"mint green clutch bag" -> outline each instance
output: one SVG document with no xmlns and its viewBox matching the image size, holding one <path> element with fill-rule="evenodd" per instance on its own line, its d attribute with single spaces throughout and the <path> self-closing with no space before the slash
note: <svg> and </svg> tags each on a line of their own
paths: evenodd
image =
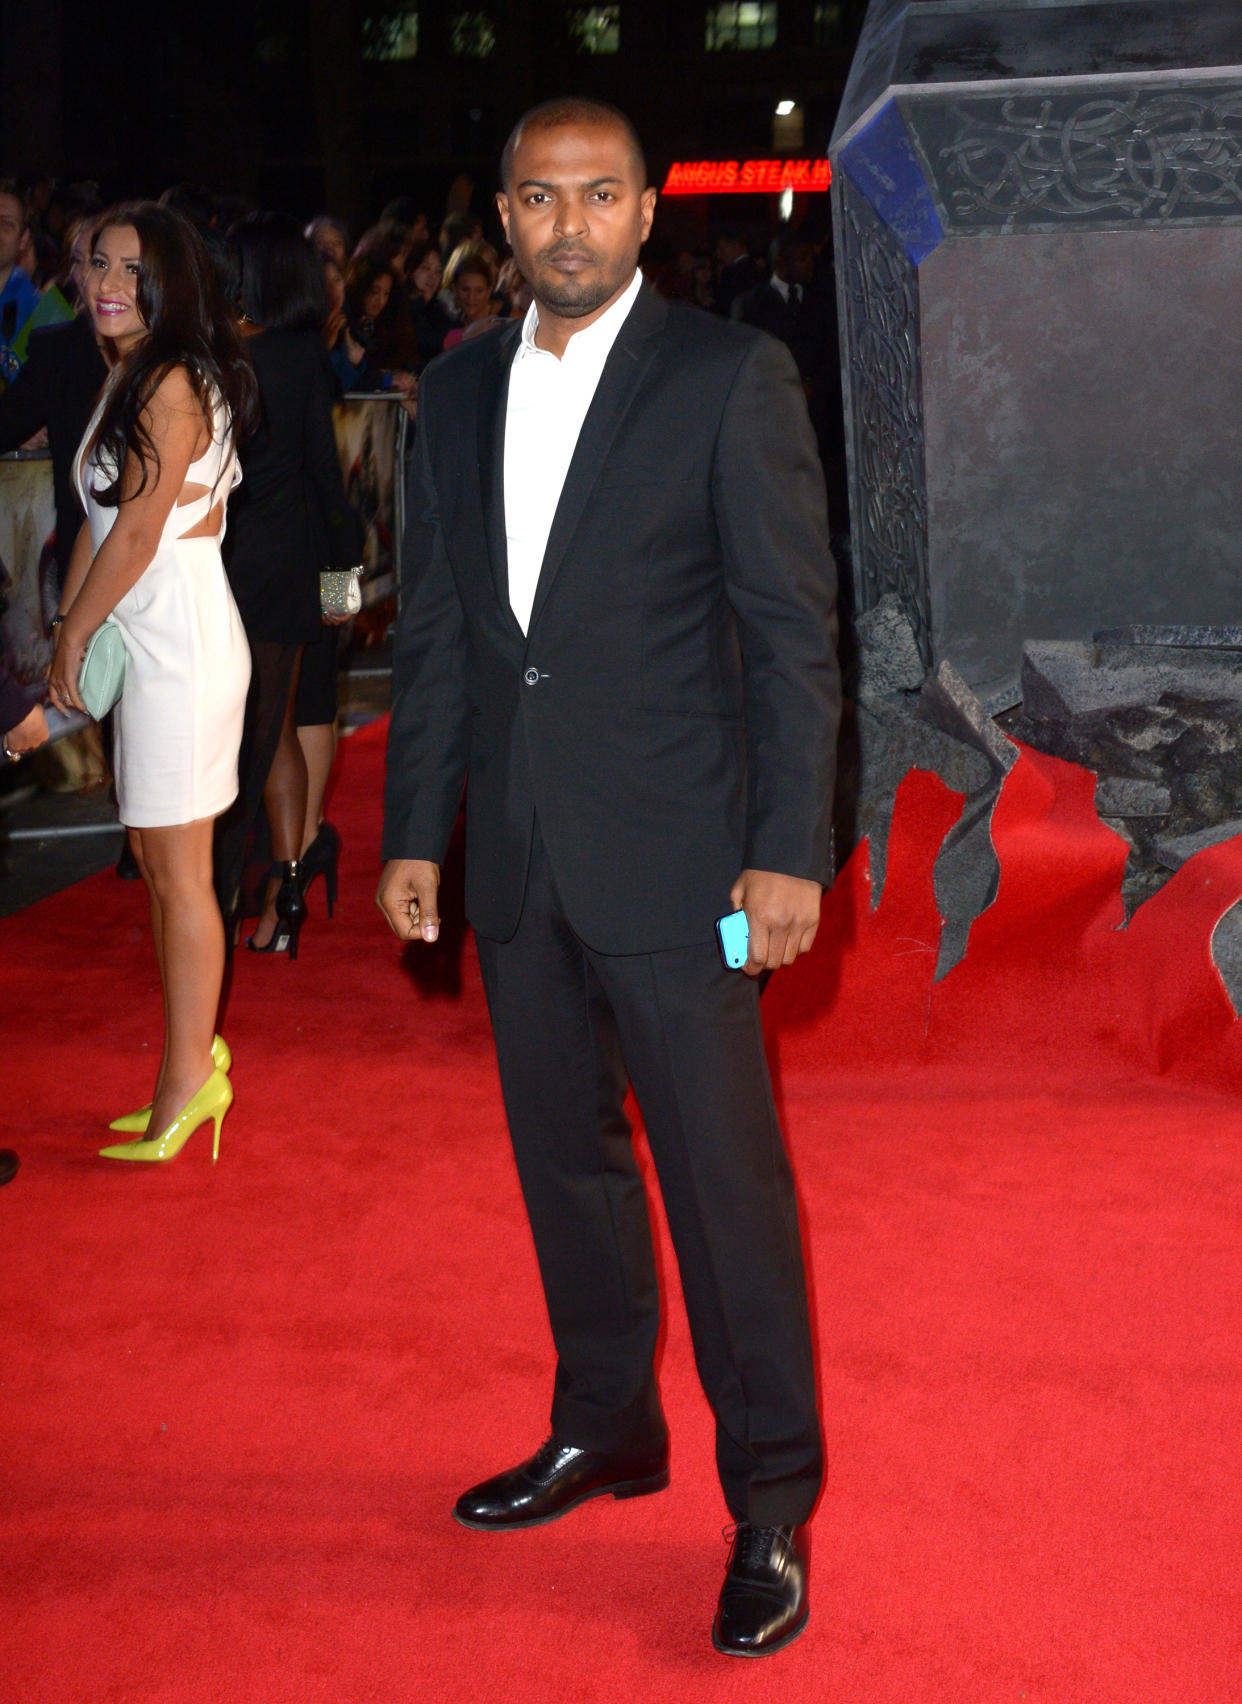
<svg viewBox="0 0 1242 1704">
<path fill-rule="evenodd" d="M 78 678 L 78 692 L 90 715 L 98 722 L 114 706 L 120 697 L 124 686 L 127 656 L 121 631 L 117 624 L 108 617 L 89 638 Z"/>
</svg>

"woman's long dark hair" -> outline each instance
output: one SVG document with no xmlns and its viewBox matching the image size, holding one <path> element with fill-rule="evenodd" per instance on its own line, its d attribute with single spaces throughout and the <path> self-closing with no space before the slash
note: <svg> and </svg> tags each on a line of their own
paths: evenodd
<svg viewBox="0 0 1242 1704">
<path fill-rule="evenodd" d="M 115 508 L 121 500 L 128 454 L 133 453 L 140 464 L 140 481 L 132 496 L 145 489 L 152 469 L 159 470 L 159 455 L 142 417 L 162 379 L 177 365 L 184 368 L 207 421 L 212 421 L 212 393 L 218 393 L 227 408 L 235 437 L 244 438 L 258 421 L 257 384 L 221 292 L 204 241 L 187 218 L 169 208 L 142 201 L 120 204 L 104 214 L 95 228 L 92 254 L 104 230 L 131 226 L 139 238 L 140 264 L 135 303 L 149 334 L 128 353 L 110 391 L 96 437 L 97 459 L 117 469 L 111 483 L 93 493 L 98 503 Z"/>
<path fill-rule="evenodd" d="M 253 324 L 268 329 L 319 333 L 328 315 L 329 304 L 321 260 L 293 217 L 279 212 L 260 212 L 247 215 L 232 227 L 230 235 L 238 256 L 240 271 L 238 295 L 242 312 Z"/>
<path fill-rule="evenodd" d="M 352 322 L 362 318 L 364 302 L 372 287 L 380 277 L 389 277 L 392 294 L 397 290 L 396 278 L 390 266 L 384 261 L 374 256 L 356 254 L 349 262 L 345 272 L 346 300 L 347 313 Z"/>
</svg>

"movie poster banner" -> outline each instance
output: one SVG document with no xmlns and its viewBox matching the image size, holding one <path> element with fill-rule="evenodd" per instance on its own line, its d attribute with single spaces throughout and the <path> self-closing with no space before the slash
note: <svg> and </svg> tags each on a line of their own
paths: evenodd
<svg viewBox="0 0 1242 1704">
<path fill-rule="evenodd" d="M 403 476 L 404 452 L 409 422 L 398 398 L 388 393 L 347 395 L 334 405 L 334 427 L 347 498 L 360 520 L 364 533 L 362 596 L 364 605 L 370 606 L 396 593 L 404 503 Z"/>
</svg>

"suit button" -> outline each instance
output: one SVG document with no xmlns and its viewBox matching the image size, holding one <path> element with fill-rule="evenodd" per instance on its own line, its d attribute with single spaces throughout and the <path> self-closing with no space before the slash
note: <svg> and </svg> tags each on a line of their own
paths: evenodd
<svg viewBox="0 0 1242 1704">
<path fill-rule="evenodd" d="M 539 672 L 535 667 L 530 667 L 525 672 L 523 677 L 525 682 L 528 686 L 534 686 L 539 681 Z"/>
</svg>

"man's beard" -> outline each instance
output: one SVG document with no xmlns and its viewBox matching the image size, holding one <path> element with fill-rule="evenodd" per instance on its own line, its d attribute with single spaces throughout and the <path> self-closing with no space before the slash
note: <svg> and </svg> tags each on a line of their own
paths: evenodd
<svg viewBox="0 0 1242 1704">
<path fill-rule="evenodd" d="M 620 280 L 601 277 L 598 273 L 590 280 L 575 275 L 565 276 L 552 271 L 549 262 L 557 256 L 570 253 L 583 255 L 594 263 L 599 259 L 592 251 L 555 244 L 536 256 L 537 286 L 532 282 L 537 299 L 561 317 L 570 319 L 586 316 L 605 304 L 616 293 Z"/>
</svg>

